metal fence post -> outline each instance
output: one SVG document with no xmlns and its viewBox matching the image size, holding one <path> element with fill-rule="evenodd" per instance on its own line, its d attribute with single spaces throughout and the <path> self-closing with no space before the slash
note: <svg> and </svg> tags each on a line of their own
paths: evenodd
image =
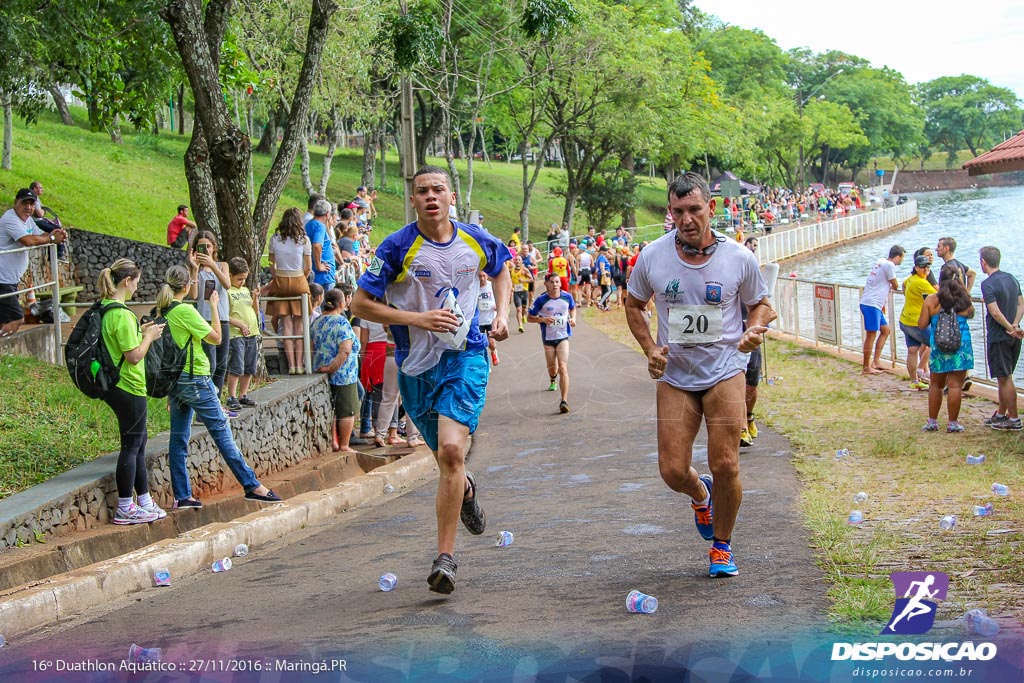
<svg viewBox="0 0 1024 683">
<path fill-rule="evenodd" d="M 302 315 L 303 338 L 304 358 L 304 366 L 307 374 L 312 374 L 311 344 L 310 333 L 309 306 L 309 293 L 301 293 Z"/>
<path fill-rule="evenodd" d="M 48 247 L 48 252 L 50 260 L 52 284 L 52 309 L 53 319 L 54 353 L 53 364 L 58 365 L 63 365 L 61 314 L 63 310 L 60 306 L 61 301 L 58 263 L 57 252 L 57 244 L 51 243 Z"/>
</svg>

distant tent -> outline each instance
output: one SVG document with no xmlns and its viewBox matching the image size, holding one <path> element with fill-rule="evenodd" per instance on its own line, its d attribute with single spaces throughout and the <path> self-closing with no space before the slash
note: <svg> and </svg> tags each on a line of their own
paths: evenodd
<svg viewBox="0 0 1024 683">
<path fill-rule="evenodd" d="M 724 172 L 710 183 L 710 188 L 713 194 L 720 194 L 723 180 L 735 181 L 739 181 L 740 190 L 741 194 L 757 194 L 761 192 L 761 186 L 741 180 L 730 171 Z"/>
</svg>

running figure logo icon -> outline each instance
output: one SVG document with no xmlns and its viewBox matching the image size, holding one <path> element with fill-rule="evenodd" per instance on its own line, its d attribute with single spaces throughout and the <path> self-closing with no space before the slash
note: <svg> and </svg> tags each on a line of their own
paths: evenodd
<svg viewBox="0 0 1024 683">
<path fill-rule="evenodd" d="M 946 600 L 949 578 L 944 572 L 895 572 L 890 575 L 894 585 L 896 599 L 891 618 L 880 635 L 900 634 L 905 635 L 919 635 L 928 632 L 934 624 L 937 608 L 935 600 Z"/>
</svg>

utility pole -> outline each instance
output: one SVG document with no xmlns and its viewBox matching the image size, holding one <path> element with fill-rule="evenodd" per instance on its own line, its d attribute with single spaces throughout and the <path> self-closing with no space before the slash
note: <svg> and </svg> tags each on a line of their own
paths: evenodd
<svg viewBox="0 0 1024 683">
<path fill-rule="evenodd" d="M 409 74 L 403 74 L 401 78 L 400 92 L 401 122 L 401 146 L 400 150 L 401 172 L 404 184 L 404 199 L 406 224 L 411 223 L 416 219 L 411 202 L 413 177 L 416 171 L 416 149 L 412 81 Z M 408 13 L 407 0 L 402 0 L 400 8 L 401 15 L 405 17 Z"/>
</svg>

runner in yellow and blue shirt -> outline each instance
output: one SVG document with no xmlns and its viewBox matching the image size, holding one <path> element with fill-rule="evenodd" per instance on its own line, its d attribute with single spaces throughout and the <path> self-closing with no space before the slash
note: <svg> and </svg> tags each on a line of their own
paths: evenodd
<svg viewBox="0 0 1024 683">
<path fill-rule="evenodd" d="M 351 312 L 361 318 L 389 325 L 395 340 L 400 392 L 406 410 L 435 455 L 440 471 L 437 512 L 439 554 L 427 579 L 431 591 L 447 594 L 454 590 L 457 566 L 452 556 L 459 517 L 472 534 L 483 534 L 487 521 L 477 502 L 475 477 L 464 469 L 469 436 L 476 428 L 485 398 L 489 368 L 487 356 L 488 336 L 499 342 L 507 337 L 511 281 L 505 263 L 510 257 L 508 248 L 481 228 L 451 220 L 447 213 L 455 198 L 448 173 L 439 167 L 425 166 L 414 175 L 411 201 L 418 219 L 384 239 L 367 271 L 360 277 Z M 480 332 L 477 311 L 480 270 L 491 277 L 496 311 L 489 334 Z"/>
</svg>

